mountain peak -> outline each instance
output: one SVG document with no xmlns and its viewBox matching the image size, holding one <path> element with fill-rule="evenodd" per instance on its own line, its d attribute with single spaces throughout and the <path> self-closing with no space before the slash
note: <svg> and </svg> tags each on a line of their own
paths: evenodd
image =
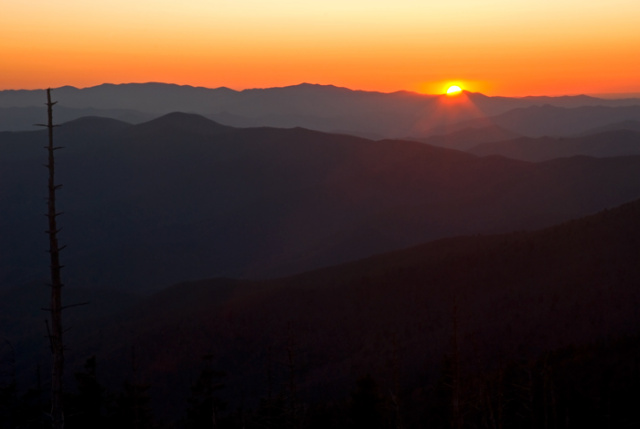
<svg viewBox="0 0 640 429">
<path fill-rule="evenodd" d="M 140 129 L 146 129 L 150 128 L 161 129 L 176 129 L 187 130 L 191 132 L 203 133 L 207 134 L 212 133 L 217 134 L 231 130 L 233 128 L 219 123 L 198 114 L 181 112 L 172 112 L 159 117 L 150 121 L 135 126 Z"/>
<path fill-rule="evenodd" d="M 97 116 L 85 116 L 65 122 L 61 126 L 72 128 L 72 127 L 77 130 L 83 130 L 94 131 L 98 129 L 109 128 L 123 128 L 131 125 L 130 123 L 112 118 Z"/>
</svg>

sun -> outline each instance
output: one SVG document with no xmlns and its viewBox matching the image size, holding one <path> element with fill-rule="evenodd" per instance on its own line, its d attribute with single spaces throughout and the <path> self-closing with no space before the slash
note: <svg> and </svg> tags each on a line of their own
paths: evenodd
<svg viewBox="0 0 640 429">
<path fill-rule="evenodd" d="M 457 85 L 453 85 L 449 87 L 446 92 L 447 95 L 452 96 L 460 94 L 462 91 L 461 87 Z"/>
</svg>

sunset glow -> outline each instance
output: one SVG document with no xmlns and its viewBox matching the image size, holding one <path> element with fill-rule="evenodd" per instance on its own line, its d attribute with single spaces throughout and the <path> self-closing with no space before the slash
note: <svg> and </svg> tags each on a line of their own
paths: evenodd
<svg viewBox="0 0 640 429">
<path fill-rule="evenodd" d="M 187 0 L 84 2 L 78 0 L 5 2 L 0 19 L 0 89 L 28 89 L 69 85 L 84 87 L 107 83 L 159 81 L 210 87 L 226 86 L 235 89 L 292 85 L 307 82 L 386 92 L 404 90 L 435 94 L 444 92 L 443 83 L 458 78 L 468 91 L 510 96 L 594 93 L 640 92 L 640 33 L 637 29 L 640 3 L 621 0 L 582 2 L 575 0 L 526 0 L 521 2 L 460 0 L 429 2 L 410 0 L 334 0 L 295 2 L 277 0 L 267 3 L 256 0 L 222 1 Z"/>
<path fill-rule="evenodd" d="M 454 96 L 460 94 L 462 90 L 459 86 L 455 85 L 453 85 L 448 88 L 446 92 L 448 94 L 446 95 Z"/>
</svg>

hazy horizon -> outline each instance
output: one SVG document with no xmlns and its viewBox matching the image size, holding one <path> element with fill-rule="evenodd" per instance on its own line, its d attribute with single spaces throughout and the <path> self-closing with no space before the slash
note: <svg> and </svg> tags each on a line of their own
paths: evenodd
<svg viewBox="0 0 640 429">
<path fill-rule="evenodd" d="M 237 92 L 256 90 L 287 88 L 308 85 L 312 86 L 331 87 L 353 91 L 389 94 L 405 92 L 428 96 L 438 96 L 447 94 L 444 86 L 442 92 L 434 92 L 430 93 L 401 88 L 394 90 L 383 91 L 379 90 L 370 90 L 361 88 L 342 86 L 330 83 L 320 83 L 305 81 L 294 83 L 275 86 L 253 87 L 233 87 L 225 85 L 213 86 L 206 86 L 188 83 L 184 83 L 153 81 L 142 81 L 120 82 L 105 81 L 101 83 L 88 85 L 84 86 L 71 84 L 66 84 L 55 86 L 20 88 L 0 88 L 0 91 L 30 91 L 45 90 L 49 88 L 53 90 L 69 87 L 80 90 L 98 87 L 106 85 L 120 86 L 121 85 L 139 85 L 154 84 L 215 90 L 216 89 L 228 89 Z M 640 92 L 615 92 L 593 93 L 585 92 L 550 94 L 533 94 L 509 95 L 480 91 L 475 91 L 462 87 L 463 92 L 474 93 L 481 94 L 490 97 L 523 98 L 530 97 L 561 97 L 588 96 L 597 98 L 610 99 L 640 98 Z"/>
</svg>

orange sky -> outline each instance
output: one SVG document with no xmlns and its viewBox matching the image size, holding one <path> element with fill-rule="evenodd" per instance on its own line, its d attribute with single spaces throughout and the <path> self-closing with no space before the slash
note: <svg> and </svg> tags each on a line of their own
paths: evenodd
<svg viewBox="0 0 640 429">
<path fill-rule="evenodd" d="M 640 2 L 636 0 L 585 1 L 569 0 L 337 0 L 310 1 L 276 0 L 150 0 L 94 2 L 75 0 L 0 0 L 0 89 L 29 89 L 71 85 L 84 88 L 106 82 L 115 83 L 156 81 L 211 87 L 225 86 L 236 89 L 292 85 L 304 82 L 337 85 L 357 89 L 385 91 L 406 90 L 441 94 L 453 80 L 470 91 L 506 96 L 617 93 L 640 93 Z"/>
</svg>

